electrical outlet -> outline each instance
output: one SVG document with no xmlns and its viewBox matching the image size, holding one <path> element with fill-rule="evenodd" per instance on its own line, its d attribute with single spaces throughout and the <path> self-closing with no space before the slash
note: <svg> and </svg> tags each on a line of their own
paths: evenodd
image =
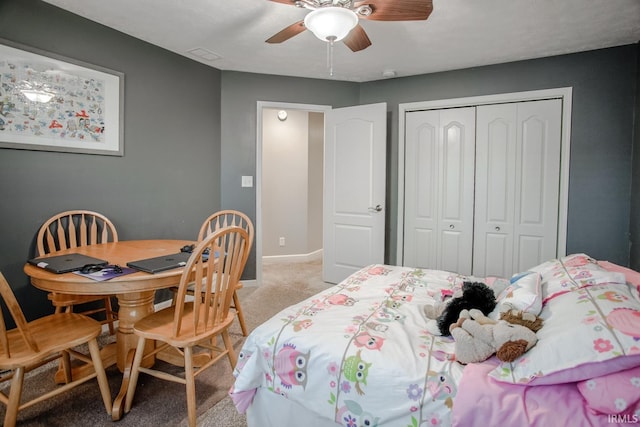
<svg viewBox="0 0 640 427">
<path fill-rule="evenodd" d="M 284 245 L 285 247 L 285 237 L 280 237 L 279 240 L 279 246 L 283 247 Z"/>
</svg>

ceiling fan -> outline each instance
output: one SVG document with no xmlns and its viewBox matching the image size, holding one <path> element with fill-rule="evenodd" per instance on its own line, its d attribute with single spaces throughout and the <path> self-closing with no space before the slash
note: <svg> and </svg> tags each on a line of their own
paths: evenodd
<svg viewBox="0 0 640 427">
<path fill-rule="evenodd" d="M 363 28 L 359 23 L 359 19 L 383 21 L 402 21 L 427 20 L 433 9 L 432 0 L 269 0 L 275 2 L 305 8 L 312 11 L 302 20 L 290 25 L 266 40 L 267 43 L 281 43 L 309 29 L 321 40 L 332 43 L 341 39 L 354 53 L 370 46 L 371 42 Z"/>
</svg>

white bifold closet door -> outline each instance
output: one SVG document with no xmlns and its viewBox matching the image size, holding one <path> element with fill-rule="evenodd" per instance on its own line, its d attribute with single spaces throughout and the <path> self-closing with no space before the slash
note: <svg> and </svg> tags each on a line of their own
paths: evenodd
<svg viewBox="0 0 640 427">
<path fill-rule="evenodd" d="M 561 134 L 561 99 L 408 112 L 405 121 L 405 200 L 403 265 L 444 270 L 466 275 L 506 277 L 557 256 Z"/>
<path fill-rule="evenodd" d="M 473 212 L 474 193 L 475 107 L 410 112 L 406 117 L 405 210 L 404 265 L 452 271 L 471 275 L 472 263 Z"/>
<path fill-rule="evenodd" d="M 561 132 L 561 99 L 481 106 L 477 108 L 475 215 L 474 234 L 473 275 L 506 277 L 556 257 L 557 249 L 560 170 Z"/>
</svg>

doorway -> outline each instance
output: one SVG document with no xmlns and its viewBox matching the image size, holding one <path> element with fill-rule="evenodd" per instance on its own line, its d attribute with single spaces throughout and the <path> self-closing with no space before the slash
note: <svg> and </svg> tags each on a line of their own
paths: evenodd
<svg viewBox="0 0 640 427">
<path fill-rule="evenodd" d="M 258 285 L 262 284 L 263 258 L 267 257 L 275 262 L 305 261 L 318 258 L 322 261 L 322 215 L 324 128 L 324 114 L 331 106 L 258 101 L 257 108 L 256 193 L 256 278 Z"/>
<path fill-rule="evenodd" d="M 332 283 L 338 283 L 352 273 L 368 265 L 384 261 L 385 214 L 386 128 L 386 103 L 381 103 L 337 108 L 299 104 L 271 103 L 259 101 L 257 114 L 256 211 L 256 280 L 261 284 L 265 234 L 264 213 L 266 199 L 263 189 L 265 159 L 264 155 L 264 122 L 268 113 L 280 121 L 286 121 L 285 112 L 295 110 L 323 113 L 323 149 L 322 252 L 323 280 Z M 286 247 L 286 236 L 277 235 L 270 237 L 280 245 L 283 237 Z M 286 191 L 292 181 L 286 181 L 277 191 Z M 290 217 L 287 212 L 282 217 Z"/>
</svg>

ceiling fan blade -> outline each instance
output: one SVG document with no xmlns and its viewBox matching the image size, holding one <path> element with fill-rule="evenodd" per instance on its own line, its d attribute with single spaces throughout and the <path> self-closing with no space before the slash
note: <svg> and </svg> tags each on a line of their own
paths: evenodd
<svg viewBox="0 0 640 427">
<path fill-rule="evenodd" d="M 353 28 L 349 34 L 343 39 L 344 44 L 348 46 L 353 52 L 356 52 L 364 49 L 370 46 L 371 42 L 362 26 L 359 24 Z"/>
<path fill-rule="evenodd" d="M 357 1 L 354 5 L 356 9 L 361 6 L 368 5 L 372 8 L 372 12 L 369 16 L 359 15 L 362 19 L 384 21 L 401 21 L 426 20 L 430 15 L 433 9 L 433 5 L 432 0 L 366 0 L 362 1 Z"/>
<path fill-rule="evenodd" d="M 265 41 L 268 43 L 281 43 L 293 37 L 306 30 L 303 19 L 285 28 Z"/>
</svg>

